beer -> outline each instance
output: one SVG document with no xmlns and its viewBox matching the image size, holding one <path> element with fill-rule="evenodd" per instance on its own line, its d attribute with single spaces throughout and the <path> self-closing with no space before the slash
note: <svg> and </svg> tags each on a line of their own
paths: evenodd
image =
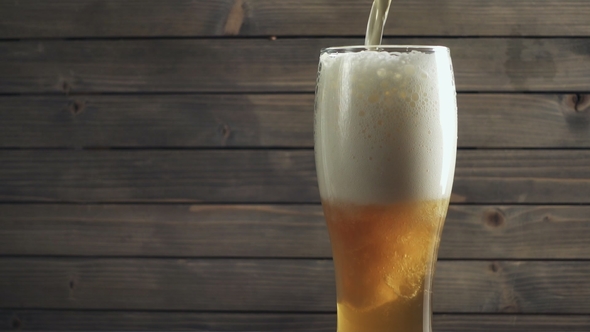
<svg viewBox="0 0 590 332">
<path fill-rule="evenodd" d="M 338 331 L 423 331 L 423 320 L 424 302 L 425 287 L 432 275 L 431 262 L 435 262 L 435 254 L 448 203 L 447 199 L 428 201 L 399 202 L 388 205 L 358 205 L 347 202 L 323 202 L 324 210 L 333 250 L 334 262 L 337 272 Z"/>
<path fill-rule="evenodd" d="M 382 38 L 384 26 L 387 19 L 390 6 L 392 0 L 374 0 L 371 10 L 367 26 L 365 41 L 365 45 L 380 45 Z"/>
<path fill-rule="evenodd" d="M 348 47 L 327 49 L 322 52 L 316 93 L 315 136 L 316 166 L 321 197 L 333 251 L 337 290 L 338 332 L 371 332 L 375 331 L 414 332 L 430 331 L 430 287 L 442 225 L 446 214 L 452 185 L 455 162 L 457 130 L 456 98 L 449 52 L 445 47 L 408 47 L 382 48 Z"/>
</svg>

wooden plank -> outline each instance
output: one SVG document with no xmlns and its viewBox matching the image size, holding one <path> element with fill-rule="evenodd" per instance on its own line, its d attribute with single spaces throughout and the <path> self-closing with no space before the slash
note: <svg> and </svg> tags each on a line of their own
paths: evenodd
<svg viewBox="0 0 590 332">
<path fill-rule="evenodd" d="M 103 95 L 61 96 L 16 96 L 0 98 L 0 147 L 18 148 L 147 147 L 313 147 L 313 108 L 314 96 L 310 94 L 299 94 L 251 95 L 175 95 L 107 96 Z M 459 94 L 459 147 L 523 148 L 590 147 L 589 113 L 590 107 L 590 94 Z"/>
<path fill-rule="evenodd" d="M 0 255 L 114 256 L 155 257 L 284 257 L 331 258 L 330 244 L 320 205 L 44 205 L 28 205 L 0 205 Z M 590 234 L 590 206 L 469 206 L 451 205 L 445 225 L 438 257 L 444 259 L 590 259 L 590 247 L 586 244 Z"/>
<path fill-rule="evenodd" d="M 322 1 L 306 0 L 284 0 L 279 2 L 270 0 L 219 0 L 215 1 L 199 0 L 176 0 L 167 2 L 134 0 L 122 2 L 114 0 L 93 0 L 40 2 L 32 0 L 5 1 L 0 4 L 0 38 L 77 37 L 166 36 L 214 36 L 239 34 L 247 36 L 278 35 L 364 35 L 372 0 L 326 0 Z M 590 36 L 590 26 L 587 19 L 590 14 L 590 8 L 585 0 L 545 0 L 541 2 L 530 0 L 513 1 L 507 0 L 493 0 L 474 3 L 469 0 L 399 0 L 392 3 L 390 18 L 386 27 L 386 34 L 395 35 L 461 36 L 466 35 L 496 36 L 501 35 Z"/>
<path fill-rule="evenodd" d="M 314 160 L 312 151 L 135 151 L 119 150 L 115 151 L 0 151 L 0 199 L 22 201 L 38 200 L 45 201 L 108 201 L 209 202 L 292 201 L 318 200 Z"/>
<path fill-rule="evenodd" d="M 439 254 L 441 258 L 454 259 L 466 258 L 471 259 L 495 259 L 499 258 L 524 259 L 590 259 L 590 250 L 583 249 L 588 238 L 585 232 L 590 232 L 590 207 L 586 206 L 465 206 L 455 205 L 450 207 L 443 231 L 442 239 Z"/>
<path fill-rule="evenodd" d="M 286 91 L 295 92 L 314 92 L 319 51 L 322 47 L 342 45 L 362 44 L 362 39 L 202 39 L 196 40 L 174 39 L 124 40 L 65 40 L 14 42 L 0 42 L 0 93 L 158 92 L 273 92 Z M 452 51 L 458 91 L 586 91 L 590 85 L 590 39 L 578 38 L 565 39 L 523 38 L 386 39 L 384 43 L 399 44 L 439 44 L 448 46 Z"/>
<path fill-rule="evenodd" d="M 459 147 L 492 148 L 531 148 L 550 147 L 554 148 L 585 147 L 590 147 L 590 94 L 545 95 L 535 94 L 462 94 L 458 95 L 459 133 L 458 142 Z"/>
<path fill-rule="evenodd" d="M 0 255 L 61 255 L 140 256 L 255 257 L 331 257 L 331 250 L 321 208 L 317 205 L 276 206 L 264 205 L 192 205 L 172 206 L 134 205 L 130 206 L 112 205 L 108 206 L 46 205 L 0 205 Z"/>
<path fill-rule="evenodd" d="M 446 315 L 434 315 L 433 322 L 434 331 L 447 332 L 487 332 L 491 331 L 514 332 L 550 332 L 565 331 L 580 332 L 590 330 L 590 317 L 578 315 L 575 316 L 567 315 L 463 315 L 444 314 Z"/>
<path fill-rule="evenodd" d="M 0 147 L 235 147 L 313 147 L 313 95 L 288 95 L 184 95 L 96 96 L 90 95 L 82 96 L 0 97 Z"/>
<path fill-rule="evenodd" d="M 457 203 L 461 202 L 476 203 L 492 202 L 497 203 L 505 202 L 512 203 L 583 203 L 587 200 L 574 197 L 578 194 L 586 195 L 586 186 L 590 185 L 590 177 L 588 165 L 590 164 L 590 151 L 578 150 L 563 151 L 557 150 L 501 151 L 470 150 L 457 153 L 457 165 L 455 173 L 455 180 L 451 200 Z"/>
<path fill-rule="evenodd" d="M 335 294 L 332 262 L 328 260 L 312 260 L 164 259 L 86 259 L 42 258 L 1 258 L 0 263 L 0 308 L 23 309 L 29 308 L 68 309 L 183 310 L 232 311 L 302 311 L 306 312 L 331 311 L 335 310 Z M 434 287 L 434 311 L 449 313 L 543 313 L 586 314 L 590 313 L 590 304 L 587 300 L 590 290 L 586 287 L 590 274 L 590 266 L 587 262 L 561 261 L 546 262 L 520 261 L 440 261 L 437 265 Z"/>
<path fill-rule="evenodd" d="M 24 330 L 83 331 L 93 330 L 110 331 L 136 331 L 140 330 L 159 331 L 283 331 L 318 331 L 333 332 L 336 328 L 336 317 L 334 313 L 303 314 L 299 313 L 215 313 L 181 312 L 101 311 L 79 311 L 7 310 L 0 310 L 0 329 L 7 330 L 20 328 Z M 590 328 L 590 317 L 579 315 L 521 315 L 435 314 L 433 318 L 433 330 L 443 332 L 486 332 L 493 331 L 516 332 L 554 332 L 558 331 L 587 332 Z"/>
<path fill-rule="evenodd" d="M 307 150 L 248 150 L 228 151 L 224 150 L 136 151 L 120 150 L 104 151 L 48 150 L 5 151 L 0 152 L 0 200 L 7 202 L 187 202 L 310 203 L 319 201 L 313 151 Z M 590 150 L 459 150 L 452 201 L 458 203 L 588 203 L 590 195 Z"/>
</svg>

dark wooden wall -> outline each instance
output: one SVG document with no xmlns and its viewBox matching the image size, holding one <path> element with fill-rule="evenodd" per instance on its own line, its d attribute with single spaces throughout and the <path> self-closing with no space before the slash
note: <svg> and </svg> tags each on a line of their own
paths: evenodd
<svg viewBox="0 0 590 332">
<path fill-rule="evenodd" d="M 0 330 L 100 330 L 335 331 L 335 296 L 330 248 L 318 199 L 312 147 L 313 95 L 318 56 L 321 47 L 361 43 L 371 0 L 94 0 L 0 1 Z M 451 210 L 444 231 L 435 284 L 435 331 L 590 331 L 590 18 L 589 0 L 393 0 L 386 43 L 442 44 L 451 47 L 459 93 L 459 153 Z"/>
</svg>

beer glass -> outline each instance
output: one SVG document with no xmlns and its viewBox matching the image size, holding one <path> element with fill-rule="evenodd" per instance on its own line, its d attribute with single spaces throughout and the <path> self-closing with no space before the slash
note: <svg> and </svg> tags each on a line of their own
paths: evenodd
<svg viewBox="0 0 590 332">
<path fill-rule="evenodd" d="M 449 48 L 438 46 L 352 46 L 325 49 L 321 51 L 315 102 L 315 159 L 321 198 L 333 252 L 337 292 L 337 319 L 339 332 L 368 332 L 381 331 L 420 332 L 431 331 L 431 287 L 440 236 L 449 203 L 456 158 L 457 124 L 456 94 Z"/>
</svg>

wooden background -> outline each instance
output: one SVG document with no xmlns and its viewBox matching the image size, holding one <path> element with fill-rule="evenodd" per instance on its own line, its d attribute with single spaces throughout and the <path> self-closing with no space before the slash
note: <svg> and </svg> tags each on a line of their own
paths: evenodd
<svg viewBox="0 0 590 332">
<path fill-rule="evenodd" d="M 371 0 L 53 0 L 0 0 L 0 330 L 96 330 L 335 331 L 335 296 L 330 248 L 318 199 L 313 156 L 313 92 L 319 51 L 321 47 L 361 43 Z M 590 9 L 588 0 L 394 0 L 386 30 L 386 43 L 442 44 L 451 47 L 459 93 L 459 142 L 458 163 L 450 213 L 444 231 L 435 284 L 434 331 L 590 331 Z"/>
</svg>

